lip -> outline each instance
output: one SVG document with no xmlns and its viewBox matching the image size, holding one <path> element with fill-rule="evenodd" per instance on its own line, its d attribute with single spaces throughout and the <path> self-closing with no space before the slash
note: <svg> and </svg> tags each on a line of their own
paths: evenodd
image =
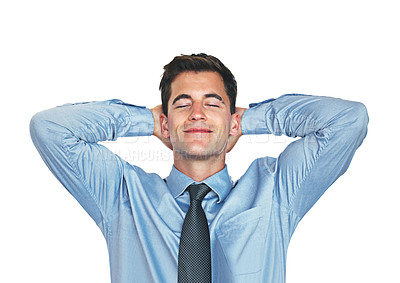
<svg viewBox="0 0 400 283">
<path fill-rule="evenodd" d="M 195 128 L 190 128 L 186 130 L 183 131 L 186 133 L 194 133 L 192 134 L 199 133 L 211 133 L 213 132 L 209 129 L 207 128 L 193 127 Z"/>
</svg>

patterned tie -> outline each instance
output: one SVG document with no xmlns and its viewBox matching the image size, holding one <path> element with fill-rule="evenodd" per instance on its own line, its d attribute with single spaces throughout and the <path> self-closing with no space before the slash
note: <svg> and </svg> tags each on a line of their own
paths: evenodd
<svg viewBox="0 0 400 283">
<path fill-rule="evenodd" d="M 183 223 L 180 242 L 178 260 L 178 283 L 211 283 L 211 263 L 210 240 L 208 225 L 206 217 L 201 205 L 203 199 L 210 189 L 205 183 L 194 185 L 190 185 L 188 188 L 190 196 L 190 206 Z"/>
</svg>

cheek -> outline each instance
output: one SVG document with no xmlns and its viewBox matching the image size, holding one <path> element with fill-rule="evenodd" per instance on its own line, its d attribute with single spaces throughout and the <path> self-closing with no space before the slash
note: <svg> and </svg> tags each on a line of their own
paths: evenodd
<svg viewBox="0 0 400 283">
<path fill-rule="evenodd" d="M 179 133 L 180 132 L 179 129 L 179 124 L 175 123 L 175 121 L 173 120 L 169 120 L 168 123 L 168 129 L 169 135 L 171 139 L 175 138 Z"/>
<path fill-rule="evenodd" d="M 224 132 L 228 132 L 228 133 L 230 132 L 231 124 L 231 116 L 229 115 L 230 116 L 223 117 L 223 120 L 222 118 L 220 122 L 221 124 L 221 128 L 225 129 L 224 130 Z"/>
</svg>

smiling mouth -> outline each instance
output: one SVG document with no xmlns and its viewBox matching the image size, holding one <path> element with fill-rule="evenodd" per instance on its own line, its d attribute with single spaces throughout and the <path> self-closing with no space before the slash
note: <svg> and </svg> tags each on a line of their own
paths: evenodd
<svg viewBox="0 0 400 283">
<path fill-rule="evenodd" d="M 212 131 L 208 129 L 204 128 L 190 128 L 190 129 L 183 131 L 186 133 L 211 133 Z"/>
</svg>

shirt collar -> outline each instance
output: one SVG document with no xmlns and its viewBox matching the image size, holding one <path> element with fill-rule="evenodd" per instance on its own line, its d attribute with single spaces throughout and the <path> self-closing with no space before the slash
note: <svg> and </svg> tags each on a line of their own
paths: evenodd
<svg viewBox="0 0 400 283">
<path fill-rule="evenodd" d="M 218 203 L 222 202 L 226 197 L 230 191 L 232 187 L 232 181 L 228 173 L 227 166 L 226 166 L 220 171 L 209 177 L 201 182 L 197 182 L 188 176 L 179 171 L 175 166 L 173 166 L 169 176 L 166 178 L 166 182 L 169 189 L 172 195 L 176 198 L 183 194 L 187 187 L 192 184 L 203 183 L 207 184 L 217 195 L 219 199 L 217 202 Z"/>
</svg>

